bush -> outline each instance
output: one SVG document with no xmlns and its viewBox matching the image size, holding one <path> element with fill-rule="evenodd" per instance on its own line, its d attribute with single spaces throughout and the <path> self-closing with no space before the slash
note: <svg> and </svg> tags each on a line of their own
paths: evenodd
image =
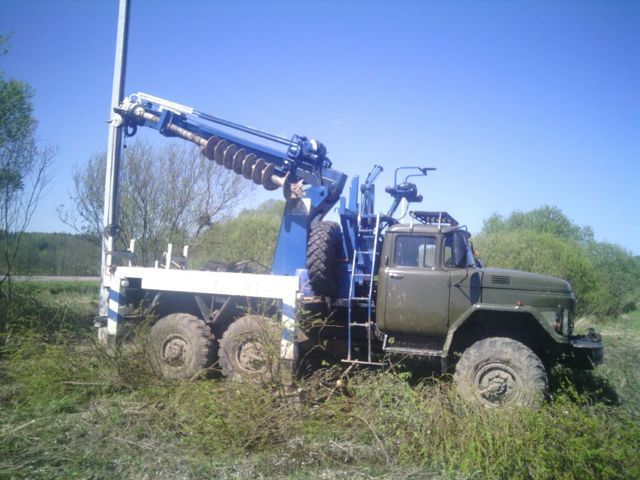
<svg viewBox="0 0 640 480">
<path fill-rule="evenodd" d="M 593 311 L 597 300 L 602 298 L 602 286 L 598 278 L 596 271 L 584 250 L 575 243 L 549 233 L 540 233 L 528 230 L 486 234 L 482 235 L 474 239 L 474 244 L 480 252 L 482 258 L 488 266 L 521 270 L 554 276 L 568 280 L 571 284 L 577 300 L 578 313 L 584 314 Z"/>
<path fill-rule="evenodd" d="M 257 262 L 261 265 L 269 267 L 271 263 L 284 206 L 284 202 L 271 200 L 264 203 L 254 210 L 246 210 L 242 212 L 235 218 L 213 225 L 199 238 L 193 248 L 192 262 L 195 267 L 202 267 L 209 261 L 228 263 L 249 260 Z"/>
<path fill-rule="evenodd" d="M 576 226 L 556 207 L 544 207 L 530 212 L 515 212 L 506 218 L 496 215 L 485 221 L 482 232 L 473 240 L 487 266 L 521 270 L 550 275 L 569 280 L 577 300 L 577 313 L 582 314 L 615 315 L 634 309 L 640 294 L 640 262 L 622 247 L 594 241 L 591 228 Z"/>
<path fill-rule="evenodd" d="M 49 342 L 58 339 L 85 335 L 93 325 L 93 318 L 97 310 L 98 282 L 29 282 L 10 284 L 6 283 L 0 286 L 0 345 L 9 342 L 19 343 L 23 336 L 36 336 Z"/>
</svg>

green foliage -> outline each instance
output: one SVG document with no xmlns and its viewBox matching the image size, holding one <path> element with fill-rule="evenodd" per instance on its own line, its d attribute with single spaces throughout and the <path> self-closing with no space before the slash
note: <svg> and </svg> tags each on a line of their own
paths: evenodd
<svg viewBox="0 0 640 480">
<path fill-rule="evenodd" d="M 393 374 L 381 374 L 372 378 L 360 377 L 350 384 L 355 404 L 349 414 L 365 427 L 359 430 L 352 429 L 351 434 L 361 435 L 360 439 L 379 445 L 384 457 L 408 466 L 416 464 L 457 475 L 472 475 L 482 471 L 481 478 L 621 478 L 619 468 L 626 464 L 637 472 L 639 465 L 627 464 L 627 460 L 640 439 L 640 429 L 628 418 L 623 419 L 610 415 L 602 405 L 586 407 L 582 399 L 567 387 L 555 391 L 555 400 L 538 411 L 519 409 L 504 411 L 468 406 L 455 397 L 448 385 L 437 382 L 421 383 L 413 389 Z M 611 428 L 618 433 L 611 436 Z"/>
<path fill-rule="evenodd" d="M 26 229 L 38 203 L 43 189 L 49 179 L 48 170 L 55 152 L 49 147 L 40 147 L 36 140 L 37 122 L 33 115 L 33 91 L 28 84 L 12 79 L 6 80 L 2 71 L 0 71 L 0 250 L 2 261 L 0 272 L 0 285 L 11 275 L 14 260 L 20 245 L 22 234 Z M 0 55 L 6 52 L 5 45 L 8 39 L 0 36 Z M 4 319 L 0 318 L 0 333 L 4 327 Z"/>
<path fill-rule="evenodd" d="M 526 230 L 541 233 L 547 233 L 568 240 L 579 242 L 585 242 L 593 240 L 593 230 L 589 227 L 581 227 L 573 224 L 558 207 L 544 206 L 529 212 L 513 212 L 508 218 L 495 214 L 488 219 L 484 221 L 482 232 L 487 234 Z"/>
<path fill-rule="evenodd" d="M 245 199 L 252 185 L 240 176 L 205 158 L 198 149 L 183 143 L 169 144 L 161 149 L 137 139 L 125 151 L 122 161 L 119 186 L 119 217 L 117 221 L 122 233 L 116 238 L 117 249 L 127 249 L 132 238 L 136 240 L 135 248 L 138 266 L 152 266 L 155 260 L 161 260 L 168 242 L 172 243 L 176 253 L 184 244 L 190 244 L 207 225 L 226 218 L 235 211 L 238 202 Z M 58 212 L 62 220 L 78 232 L 97 238 L 102 237 L 106 154 L 102 153 L 93 156 L 73 173 L 74 189 L 69 207 L 62 206 Z"/>
<path fill-rule="evenodd" d="M 28 84 L 15 80 L 6 81 L 0 73 L 0 151 L 3 155 L 16 155 L 15 148 L 26 148 L 28 152 L 20 152 L 20 156 L 30 154 L 34 146 L 34 136 L 37 123 L 33 116 L 32 99 L 34 93 Z M 2 162 L 3 173 L 11 172 L 20 178 L 20 171 L 15 169 L 21 165 Z M 6 184 L 0 184 L 1 189 L 6 189 Z"/>
<path fill-rule="evenodd" d="M 6 284 L 0 286 L 0 314 L 5 320 L 5 330 L 0 338 L 0 345 L 4 343 L 15 346 L 20 343 L 22 338 L 34 337 L 46 342 L 53 342 L 57 339 L 76 338 L 90 331 L 97 306 L 98 282 L 57 282 L 18 282 L 9 289 Z"/>
<path fill-rule="evenodd" d="M 569 389 L 558 394 L 553 402 L 539 411 L 514 410 L 506 412 L 470 409 L 460 403 L 445 385 L 427 384 L 412 388 L 392 374 L 356 375 L 349 386 L 349 395 L 339 394 L 318 405 L 282 403 L 263 390 L 213 381 L 149 387 L 125 394 L 88 386 L 62 384 L 65 378 L 84 378 L 60 375 L 53 362 L 60 359 L 47 350 L 41 368 L 48 364 L 54 368 L 50 383 L 26 385 L 20 379 L 11 392 L 20 400 L 7 403 L 10 395 L 1 398 L 0 415 L 4 421 L 3 441 L 0 445 L 0 465 L 9 478 L 111 478 L 115 475 L 130 478 L 151 474 L 159 478 L 420 478 L 503 478 L 528 479 L 637 478 L 640 467 L 635 451 L 639 447 L 640 430 L 633 418 L 601 405 L 587 406 Z"/>
<path fill-rule="evenodd" d="M 584 247 L 591 261 L 598 276 L 599 283 L 602 288 L 602 295 L 594 300 L 594 309 L 599 312 L 610 315 L 628 312 L 636 308 L 636 304 L 640 296 L 640 257 L 634 257 L 627 251 L 620 246 L 602 242 L 590 242 Z"/>
<path fill-rule="evenodd" d="M 20 246 L 13 261 L 12 270 L 14 275 L 40 275 L 63 276 L 95 276 L 99 275 L 100 255 L 100 247 L 98 242 L 85 236 L 62 233 L 49 233 L 23 232 Z M 4 258 L 0 258 L 0 270 L 7 266 Z M 2 247 L 2 239 L 0 239 L 0 250 Z"/>
<path fill-rule="evenodd" d="M 640 264 L 636 258 L 619 246 L 597 242 L 593 238 L 593 233 L 589 227 L 580 227 L 574 224 L 557 208 L 547 206 L 528 212 L 515 212 L 506 218 L 495 214 L 485 222 L 482 232 L 473 240 L 487 266 L 522 270 L 551 275 L 566 279 L 571 283 L 578 302 L 577 307 L 579 314 L 615 315 L 633 309 L 640 294 Z"/>
<path fill-rule="evenodd" d="M 164 383 L 145 373 L 139 340 L 107 352 L 83 335 L 85 319 L 70 312 L 82 312 L 87 289 L 55 284 L 51 288 L 35 285 L 22 293 L 38 296 L 39 309 L 54 315 L 63 305 L 73 304 L 66 321 L 51 325 L 45 337 L 37 324 L 24 329 L 2 350 L 0 366 L 0 478 L 364 478 L 501 478 L 530 479 L 637 478 L 640 474 L 639 389 L 640 317 L 637 313 L 601 328 L 609 349 L 608 362 L 595 371 L 576 374 L 563 368 L 552 372 L 552 400 L 537 411 L 523 409 L 495 410 L 472 408 L 458 399 L 448 381 L 430 380 L 410 385 L 403 370 L 382 372 L 360 371 L 341 376 L 339 370 L 322 371 L 300 382 L 298 391 L 288 393 L 219 379 Z M 17 316 L 33 315 L 32 308 L 15 308 Z M 16 324 L 30 324 L 16 317 Z"/>
<path fill-rule="evenodd" d="M 199 239 L 193 250 L 192 261 L 194 266 L 203 266 L 209 261 L 228 263 L 247 260 L 251 260 L 265 266 L 270 266 L 275 246 L 276 239 L 285 202 L 278 200 L 269 200 L 255 209 L 242 211 L 237 217 L 212 225 Z"/>
<path fill-rule="evenodd" d="M 486 265 L 494 267 L 507 268 L 551 275 L 568 280 L 571 284 L 577 299 L 577 308 L 580 313 L 586 313 L 592 311 L 594 303 L 600 295 L 600 287 L 595 270 L 584 250 L 578 247 L 576 243 L 550 233 L 543 233 L 523 230 L 525 231 L 505 231 L 497 233 L 482 234 L 474 239 L 474 245 L 479 250 Z"/>
</svg>

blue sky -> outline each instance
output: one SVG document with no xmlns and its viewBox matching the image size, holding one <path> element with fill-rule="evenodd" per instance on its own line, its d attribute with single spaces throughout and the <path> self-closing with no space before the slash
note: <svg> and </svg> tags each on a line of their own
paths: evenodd
<svg viewBox="0 0 640 480">
<path fill-rule="evenodd" d="M 324 142 L 337 169 L 364 177 L 375 162 L 386 169 L 378 182 L 378 210 L 386 210 L 390 201 L 382 191 L 392 182 L 394 168 L 403 165 L 435 166 L 438 170 L 417 183 L 425 198 L 422 209 L 447 210 L 476 233 L 488 216 L 550 205 L 559 206 L 574 223 L 592 226 L 598 240 L 614 242 L 640 255 L 640 22 L 640 1 L 469 1 L 323 2 L 133 0 L 126 91 L 145 91 L 224 118 L 287 136 L 300 133 Z M 106 147 L 117 16 L 117 0 L 0 0 L 0 34 L 13 32 L 9 54 L 0 58 L 0 68 L 7 77 L 28 81 L 37 92 L 34 103 L 41 139 L 58 147 L 54 180 L 30 227 L 39 231 L 65 231 L 55 212 L 57 205 L 69 203 L 72 169 Z M 278 194 L 264 192 L 249 202 L 248 207 Z"/>
</svg>

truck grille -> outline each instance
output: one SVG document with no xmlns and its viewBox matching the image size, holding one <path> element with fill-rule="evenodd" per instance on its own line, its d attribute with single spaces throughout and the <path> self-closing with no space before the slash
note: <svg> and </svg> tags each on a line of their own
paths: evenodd
<svg viewBox="0 0 640 480">
<path fill-rule="evenodd" d="M 510 276 L 502 275 L 492 275 L 491 278 L 491 282 L 492 284 L 501 285 L 510 285 L 511 281 L 511 277 Z"/>
</svg>

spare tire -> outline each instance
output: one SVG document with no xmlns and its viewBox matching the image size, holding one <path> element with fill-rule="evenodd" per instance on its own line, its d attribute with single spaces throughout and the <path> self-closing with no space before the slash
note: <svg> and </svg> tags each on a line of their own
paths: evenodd
<svg viewBox="0 0 640 480">
<path fill-rule="evenodd" d="M 323 221 L 312 225 L 309 235 L 307 247 L 306 265 L 310 284 L 313 290 L 316 295 L 332 297 L 336 295 L 338 288 L 337 268 L 340 260 L 343 256 L 342 235 L 340 227 L 337 223 L 333 222 Z"/>
</svg>

